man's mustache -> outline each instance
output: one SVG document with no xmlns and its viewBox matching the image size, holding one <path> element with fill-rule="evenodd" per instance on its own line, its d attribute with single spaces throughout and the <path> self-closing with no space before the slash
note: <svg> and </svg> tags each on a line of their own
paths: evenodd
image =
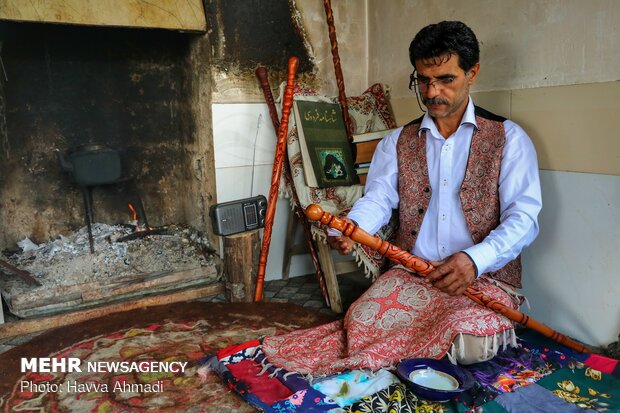
<svg viewBox="0 0 620 413">
<path fill-rule="evenodd" d="M 429 98 L 426 98 L 422 97 L 422 102 L 425 106 L 432 105 L 442 104 L 446 105 L 450 103 L 445 99 L 440 97 Z"/>
</svg>

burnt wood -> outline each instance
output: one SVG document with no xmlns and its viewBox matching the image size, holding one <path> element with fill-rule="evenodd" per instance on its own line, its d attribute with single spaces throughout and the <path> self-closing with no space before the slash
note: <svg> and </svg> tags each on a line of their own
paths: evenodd
<svg viewBox="0 0 620 413">
<path fill-rule="evenodd" d="M 14 266 L 3 260 L 0 260 L 0 266 L 6 270 L 14 274 L 27 283 L 31 285 L 41 286 L 41 283 L 33 277 L 31 275 L 29 272 L 22 270 Z"/>
</svg>

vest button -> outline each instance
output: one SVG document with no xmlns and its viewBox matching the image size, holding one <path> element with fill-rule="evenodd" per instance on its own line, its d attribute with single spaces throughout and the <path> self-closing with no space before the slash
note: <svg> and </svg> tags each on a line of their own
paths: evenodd
<svg viewBox="0 0 620 413">
<path fill-rule="evenodd" d="M 418 231 L 415 230 L 411 231 L 411 235 L 414 236 L 418 235 L 417 234 L 417 232 Z"/>
<path fill-rule="evenodd" d="M 424 192 L 428 193 L 429 191 L 430 193 L 430 188 L 429 187 L 425 187 L 424 190 Z"/>
<path fill-rule="evenodd" d="M 421 214 L 425 211 L 424 210 L 423 208 L 419 208 L 418 210 L 419 214 Z"/>
</svg>

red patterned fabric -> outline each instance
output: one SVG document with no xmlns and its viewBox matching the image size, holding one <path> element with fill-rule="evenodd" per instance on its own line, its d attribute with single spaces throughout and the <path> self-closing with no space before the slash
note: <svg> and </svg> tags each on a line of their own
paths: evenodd
<svg viewBox="0 0 620 413">
<path fill-rule="evenodd" d="M 243 381 L 248 387 L 249 392 L 260 398 L 264 402 L 270 405 L 293 395 L 293 392 L 281 382 L 278 378 L 260 375 L 262 370 L 262 366 L 250 360 L 244 360 L 238 363 L 231 363 L 226 365 L 227 369 L 240 381 Z"/>
<path fill-rule="evenodd" d="M 263 342 L 263 349 L 270 362 L 287 370 L 316 375 L 330 374 L 350 369 L 369 368 L 374 370 L 395 364 L 403 359 L 417 357 L 443 358 L 455 338 L 460 332 L 479 336 L 489 336 L 514 327 L 511 321 L 476 303 L 464 296 L 452 297 L 438 290 L 424 279 L 399 268 L 394 268 L 379 277 L 366 293 L 351 306 L 344 319 L 313 328 L 265 338 Z M 516 304 L 509 295 L 497 286 L 483 279 L 477 279 L 472 286 L 512 308 L 516 308 Z"/>
<path fill-rule="evenodd" d="M 481 116 L 476 116 L 477 127 L 472 137 L 469 157 L 459 195 L 468 229 L 475 244 L 479 243 L 500 224 L 499 180 L 502 152 L 505 142 L 505 132 L 502 122 L 488 119 Z M 416 240 L 431 198 L 432 188 L 429 182 L 426 154 L 426 130 L 422 131 L 418 137 L 420 123 L 411 123 L 404 128 L 398 140 L 397 151 L 399 170 L 399 193 L 401 194 L 399 206 L 399 220 L 400 224 L 395 243 L 405 250 L 411 250 Z M 488 274 L 492 278 L 509 284 L 517 288 L 521 288 L 521 262 L 519 256 L 499 270 Z"/>
</svg>

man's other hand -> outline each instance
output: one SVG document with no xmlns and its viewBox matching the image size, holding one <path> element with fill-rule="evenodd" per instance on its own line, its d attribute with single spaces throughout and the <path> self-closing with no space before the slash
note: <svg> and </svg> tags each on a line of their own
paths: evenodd
<svg viewBox="0 0 620 413">
<path fill-rule="evenodd" d="M 466 291 L 467 287 L 471 285 L 476 278 L 476 272 L 475 267 L 468 255 L 462 252 L 458 252 L 441 261 L 430 261 L 431 265 L 435 266 L 435 270 L 428 274 L 426 278 L 438 289 L 448 294 L 453 296 L 461 294 Z"/>
<path fill-rule="evenodd" d="M 350 254 L 356 242 L 345 236 L 328 236 L 327 239 L 329 245 L 338 251 L 340 255 L 346 255 Z"/>
</svg>

